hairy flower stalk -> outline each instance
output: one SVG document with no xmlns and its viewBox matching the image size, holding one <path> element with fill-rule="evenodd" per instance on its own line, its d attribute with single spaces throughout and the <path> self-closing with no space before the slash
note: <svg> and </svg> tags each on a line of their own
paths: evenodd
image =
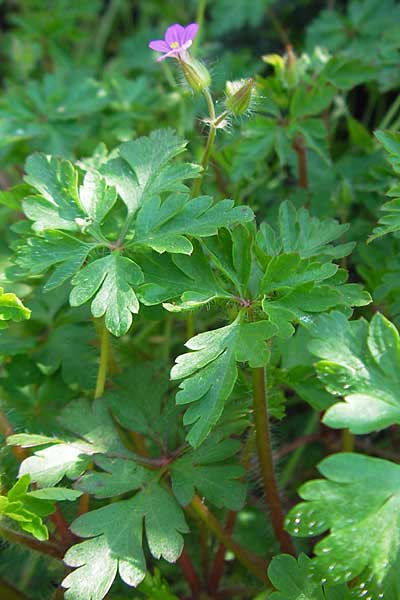
<svg viewBox="0 0 400 600">
<path fill-rule="evenodd" d="M 154 40 L 149 43 L 150 48 L 163 54 L 156 59 L 159 62 L 167 58 L 174 58 L 178 62 L 186 81 L 194 93 L 203 93 L 207 103 L 209 116 L 205 121 L 208 125 L 209 129 L 207 140 L 201 163 L 203 169 L 200 175 L 195 181 L 192 192 L 192 198 L 199 195 L 204 174 L 208 167 L 210 157 L 215 140 L 217 129 L 223 127 L 225 119 L 228 115 L 227 110 L 217 117 L 215 110 L 214 103 L 209 89 L 211 82 L 211 77 L 205 65 L 191 55 L 188 50 L 192 45 L 194 39 L 198 33 L 199 25 L 196 23 L 192 23 L 185 27 L 179 24 L 175 24 L 167 28 L 164 40 Z"/>
</svg>

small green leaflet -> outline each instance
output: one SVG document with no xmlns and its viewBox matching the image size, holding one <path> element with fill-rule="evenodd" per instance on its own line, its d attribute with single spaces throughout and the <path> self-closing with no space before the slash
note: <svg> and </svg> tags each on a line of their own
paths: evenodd
<svg viewBox="0 0 400 600">
<path fill-rule="evenodd" d="M 393 169 L 397 176 L 397 181 L 389 190 L 386 194 L 394 199 L 383 204 L 381 210 L 386 213 L 379 219 L 378 226 L 374 230 L 369 239 L 371 241 L 389 233 L 393 233 L 400 230 L 400 140 L 400 133 L 389 131 L 378 131 L 374 133 L 388 154 L 388 159 Z"/>
<path fill-rule="evenodd" d="M 223 285 L 217 278 L 199 244 L 193 241 L 194 251 L 192 255 L 179 254 L 171 256 L 165 254 L 161 255 L 147 254 L 139 257 L 138 261 L 144 274 L 145 283 L 138 288 L 138 295 L 142 303 L 146 305 L 153 305 L 163 303 L 165 308 L 173 313 L 199 306 L 218 298 L 230 299 L 232 295 L 224 289 Z"/>
<path fill-rule="evenodd" d="M 382 429 L 391 425 L 400 423 L 400 405 L 399 400 L 400 378 L 400 343 L 399 334 L 394 325 L 377 312 L 369 324 L 363 319 L 349 322 L 342 313 L 335 312 L 320 316 L 310 328 L 311 339 L 309 350 L 320 359 L 316 366 L 319 377 L 328 391 L 336 396 L 342 396 L 346 402 L 338 402 L 328 409 L 323 420 L 328 426 L 336 428 L 347 428 L 356 434 L 363 434 Z"/>
<path fill-rule="evenodd" d="M 151 197 L 144 203 L 137 216 L 134 243 L 150 247 L 160 253 L 165 252 L 191 254 L 193 250 L 193 245 L 187 236 L 193 236 L 199 238 L 215 235 L 220 227 L 228 227 L 239 223 L 243 223 L 254 219 L 254 215 L 250 208 L 245 206 L 235 207 L 232 200 L 223 200 L 214 204 L 210 196 L 201 196 L 191 200 L 187 194 L 175 194 L 167 197 L 162 203 L 158 196 Z"/>
<path fill-rule="evenodd" d="M 53 231 L 46 231 L 43 236 L 29 238 L 17 248 L 17 253 L 14 261 L 16 266 L 12 267 L 9 272 L 20 279 L 40 275 L 52 267 L 54 267 L 52 274 L 44 285 L 44 291 L 49 291 L 61 285 L 68 280 L 81 268 L 94 245 L 86 243 L 80 240 L 67 235 L 63 232 Z"/>
<path fill-rule="evenodd" d="M 339 584 L 358 579 L 353 593 L 356 598 L 370 597 L 374 600 L 398 597 L 384 594 L 392 587 L 400 566 L 399 556 L 400 540 L 400 466 L 385 460 L 351 453 L 340 453 L 324 459 L 318 466 L 320 472 L 326 479 L 313 480 L 300 487 L 299 494 L 304 501 L 293 508 L 286 519 L 286 528 L 293 535 L 301 537 L 318 536 L 330 529 L 329 534 L 315 545 L 314 550 L 315 557 L 310 566 L 315 579 L 331 585 Z"/>
<path fill-rule="evenodd" d="M 244 470 L 233 458 L 240 448 L 240 442 L 230 439 L 218 440 L 216 436 L 212 436 L 198 448 L 185 454 L 171 465 L 171 474 L 173 490 L 176 497 L 183 506 L 190 503 L 197 489 L 200 494 L 219 508 L 225 507 L 237 511 L 243 507 L 246 494 L 246 486 L 238 479 L 244 475 Z"/>
<path fill-rule="evenodd" d="M 110 156 L 110 160 L 101 167 L 101 172 L 109 184 L 115 186 L 120 196 L 127 207 L 129 215 L 133 215 L 147 199 L 168 191 L 186 191 L 187 189 L 183 182 L 187 179 L 196 178 L 200 171 L 200 167 L 189 163 L 171 164 L 172 159 L 185 151 L 187 142 L 179 137 L 172 129 L 161 129 L 152 132 L 148 137 L 141 137 L 133 141 L 122 144 L 117 154 Z"/>
<path fill-rule="evenodd" d="M 192 446 L 197 447 L 204 441 L 221 416 L 224 406 L 231 394 L 237 378 L 237 362 L 248 362 L 251 367 L 258 367 L 266 364 L 268 356 L 267 340 L 275 334 L 276 330 L 274 325 L 266 321 L 261 321 L 254 323 L 247 323 L 243 320 L 243 316 L 240 312 L 234 322 L 227 326 L 213 331 L 202 333 L 189 340 L 186 345 L 191 352 L 180 356 L 176 359 L 176 363 L 171 372 L 171 380 L 183 380 L 176 398 L 177 404 L 191 404 L 184 416 L 184 425 L 192 425 L 187 439 Z"/>
<path fill-rule="evenodd" d="M 27 174 L 25 178 L 26 182 L 39 192 L 40 196 L 30 196 L 24 200 L 23 207 L 26 215 L 34 222 L 33 229 L 38 232 L 48 229 L 58 229 L 74 231 L 79 230 L 75 219 L 83 217 L 78 192 L 78 173 L 69 161 L 37 153 L 29 157 L 26 162 L 25 169 Z"/>
<path fill-rule="evenodd" d="M 81 492 L 63 488 L 52 488 L 40 489 L 29 492 L 30 479 L 29 475 L 23 475 L 19 479 L 9 491 L 6 496 L 0 495 L 0 516 L 11 520 L 24 531 L 30 533 L 37 539 L 42 541 L 49 539 L 49 534 L 46 526 L 43 522 L 43 518 L 53 513 L 55 508 L 53 501 L 74 500 L 80 496 Z"/>
<path fill-rule="evenodd" d="M 66 565 L 77 568 L 65 578 L 62 585 L 69 590 L 65 592 L 65 600 L 100 600 L 105 597 L 118 572 L 123 581 L 131 586 L 137 586 L 146 575 L 146 564 L 142 545 L 143 529 L 145 530 L 149 550 L 156 559 L 163 558 L 169 562 L 175 562 L 179 557 L 183 548 L 183 539 L 182 534 L 188 531 L 182 510 L 174 499 L 157 481 L 156 475 L 133 498 L 108 505 L 81 516 L 73 522 L 71 529 L 77 536 L 90 539 L 74 546 L 67 551 L 65 558 Z"/>
<path fill-rule="evenodd" d="M 323 587 L 320 583 L 310 580 L 310 569 L 311 559 L 302 553 L 297 560 L 292 555 L 282 554 L 273 558 L 268 569 L 268 576 L 276 591 L 269 596 L 270 600 L 350 600 L 351 596 L 349 591 L 345 586 Z"/>
<path fill-rule="evenodd" d="M 132 323 L 132 315 L 139 312 L 139 301 L 133 289 L 143 281 L 143 274 L 139 266 L 132 260 L 119 254 L 116 250 L 114 253 L 90 263 L 75 275 L 72 280 L 73 288 L 70 297 L 71 306 L 80 306 L 92 298 L 91 308 L 93 316 L 98 317 L 104 316 L 107 329 L 116 336 L 124 335 L 129 329 Z"/>
<path fill-rule="evenodd" d="M 0 287 L 0 329 L 4 329 L 8 327 L 8 321 L 12 321 L 17 322 L 31 318 L 30 317 L 31 311 L 25 307 L 19 298 L 14 294 L 10 292 L 4 292 L 3 288 Z"/>
</svg>

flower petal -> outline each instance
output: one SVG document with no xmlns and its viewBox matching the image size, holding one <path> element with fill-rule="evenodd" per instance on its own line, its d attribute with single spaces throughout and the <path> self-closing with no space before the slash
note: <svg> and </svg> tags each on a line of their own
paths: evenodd
<svg viewBox="0 0 400 600">
<path fill-rule="evenodd" d="M 167 58 L 173 58 L 177 57 L 180 53 L 180 50 L 178 49 L 173 49 L 168 52 L 157 58 L 157 62 L 160 62 Z"/>
<path fill-rule="evenodd" d="M 167 43 L 163 40 L 152 40 L 148 45 L 151 49 L 156 51 L 159 52 L 169 52 L 170 49 Z"/>
<path fill-rule="evenodd" d="M 184 42 L 186 42 L 195 38 L 198 32 L 199 26 L 197 23 L 192 23 L 190 24 L 184 28 L 183 41 Z"/>
<path fill-rule="evenodd" d="M 183 43 L 183 39 L 185 28 L 179 24 L 175 24 L 167 28 L 165 35 L 165 41 L 170 47 L 174 42 L 179 44 L 179 47 Z"/>
</svg>

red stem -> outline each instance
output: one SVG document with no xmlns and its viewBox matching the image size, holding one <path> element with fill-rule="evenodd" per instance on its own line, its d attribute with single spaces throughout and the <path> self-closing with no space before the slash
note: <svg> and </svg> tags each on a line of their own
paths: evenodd
<svg viewBox="0 0 400 600">
<path fill-rule="evenodd" d="M 299 187 L 304 189 L 308 189 L 309 185 L 308 184 L 307 161 L 307 150 L 302 136 L 298 136 L 292 141 L 292 146 L 295 151 L 297 155 L 298 167 L 298 183 Z"/>
<path fill-rule="evenodd" d="M 195 569 L 191 559 L 186 549 L 184 548 L 180 557 L 178 560 L 178 563 L 190 587 L 192 594 L 193 598 L 197 598 L 200 592 L 201 588 L 201 584 L 199 580 Z"/>
<path fill-rule="evenodd" d="M 213 594 L 218 590 L 221 579 L 223 574 L 226 550 L 225 544 L 220 543 L 215 557 L 208 584 L 209 591 Z M 237 516 L 237 512 L 233 511 L 229 511 L 225 525 L 225 531 L 229 536 L 232 535 Z"/>
</svg>

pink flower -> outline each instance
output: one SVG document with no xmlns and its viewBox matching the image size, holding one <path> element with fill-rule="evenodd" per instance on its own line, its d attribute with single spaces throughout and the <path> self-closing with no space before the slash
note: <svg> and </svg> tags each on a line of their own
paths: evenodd
<svg viewBox="0 0 400 600">
<path fill-rule="evenodd" d="M 149 47 L 153 50 L 164 53 L 156 61 L 161 61 L 169 57 L 177 58 L 184 57 L 187 49 L 191 46 L 194 39 L 198 31 L 199 25 L 196 23 L 192 23 L 185 27 L 179 24 L 175 24 L 167 28 L 164 40 L 154 40 L 149 43 Z"/>
</svg>

